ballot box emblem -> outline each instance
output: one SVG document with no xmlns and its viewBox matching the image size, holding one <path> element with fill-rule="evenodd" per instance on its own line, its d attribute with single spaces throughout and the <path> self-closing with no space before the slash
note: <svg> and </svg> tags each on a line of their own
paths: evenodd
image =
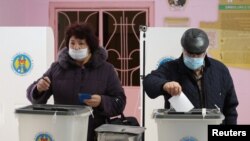
<svg viewBox="0 0 250 141">
<path fill-rule="evenodd" d="M 13 57 L 11 66 L 12 66 L 13 71 L 17 74 L 23 76 L 21 75 L 25 75 L 28 74 L 31 70 L 33 66 L 32 60 L 31 58 L 28 54 L 24 53 L 19 53 L 17 54 Z"/>
<path fill-rule="evenodd" d="M 47 133 L 40 133 L 36 136 L 35 141 L 55 141 L 53 140 L 51 135 Z"/>
</svg>

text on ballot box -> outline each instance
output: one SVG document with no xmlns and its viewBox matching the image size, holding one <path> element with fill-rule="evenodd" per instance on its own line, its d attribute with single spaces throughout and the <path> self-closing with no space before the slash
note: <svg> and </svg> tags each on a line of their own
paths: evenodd
<svg viewBox="0 0 250 141">
<path fill-rule="evenodd" d="M 207 132 L 208 126 L 209 125 L 216 125 L 221 124 L 223 119 L 224 119 L 224 115 L 217 109 L 207 109 L 206 111 L 206 115 L 203 117 L 201 109 L 192 109 L 191 111 L 187 112 L 175 112 L 174 110 L 164 109 L 158 109 L 153 111 L 153 117 L 155 120 L 157 124 L 158 134 L 158 141 L 188 141 L 208 141 L 207 136 L 208 130 Z"/>
<path fill-rule="evenodd" d="M 19 141 L 38 141 L 42 140 L 53 141 L 87 141 L 87 136 L 89 116 L 93 110 L 89 107 L 85 106 L 61 105 L 38 105 L 31 105 L 16 109 L 15 112 L 18 118 L 19 128 Z"/>
</svg>

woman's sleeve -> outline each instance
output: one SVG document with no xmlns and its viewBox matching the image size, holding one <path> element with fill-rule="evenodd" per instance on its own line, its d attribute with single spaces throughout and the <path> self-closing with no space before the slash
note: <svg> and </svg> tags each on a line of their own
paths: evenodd
<svg viewBox="0 0 250 141">
<path fill-rule="evenodd" d="M 125 108 L 126 104 L 126 97 L 124 91 L 124 90 L 116 72 L 114 69 L 113 65 L 109 70 L 107 84 L 107 91 L 106 89 L 107 94 L 106 95 L 102 95 L 101 108 L 102 108 L 105 115 L 110 117 L 115 116 L 116 116 L 122 113 Z"/>
<path fill-rule="evenodd" d="M 49 77 L 50 80 L 52 80 L 52 72 L 54 71 L 52 71 L 54 67 L 52 67 L 56 64 L 53 63 L 49 69 L 44 73 L 42 77 L 41 77 L 35 81 L 30 85 L 28 87 L 26 91 L 27 93 L 27 97 L 29 101 L 33 104 L 46 104 L 48 100 L 52 94 L 52 87 L 50 86 L 49 90 L 45 91 L 46 92 L 39 93 L 37 89 L 37 84 L 40 79 L 46 76 Z"/>
</svg>

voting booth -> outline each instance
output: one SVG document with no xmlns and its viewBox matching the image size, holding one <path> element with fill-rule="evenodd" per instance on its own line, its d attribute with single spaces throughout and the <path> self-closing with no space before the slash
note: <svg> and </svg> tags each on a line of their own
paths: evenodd
<svg viewBox="0 0 250 141">
<path fill-rule="evenodd" d="M 18 125 L 19 133 L 19 141 L 76 141 L 86 141 L 87 139 L 88 126 L 89 116 L 91 114 L 92 110 L 90 107 L 84 106 L 57 105 L 30 105 L 21 108 L 17 108 L 15 112 L 18 118 L 19 127 Z"/>
<path fill-rule="evenodd" d="M 151 72 L 152 70 L 157 69 L 159 65 L 167 61 L 172 60 L 177 58 L 181 55 L 182 51 L 182 47 L 180 43 L 181 36 L 188 27 L 183 28 L 181 27 L 153 27 L 141 26 L 140 29 L 140 76 L 144 76 Z M 155 99 L 150 99 L 147 95 L 143 90 L 142 82 L 141 87 L 142 99 L 141 103 L 145 103 L 142 106 L 142 116 L 144 120 L 144 127 L 146 127 L 144 141 L 153 141 L 157 140 L 158 136 L 157 129 L 157 125 L 155 121 L 152 117 L 152 111 L 155 109 L 159 109 L 164 108 L 164 100 L 163 96 L 160 96 Z"/>
<path fill-rule="evenodd" d="M 54 60 L 55 52 L 53 30 L 49 27 L 16 27 L 12 26 L 10 27 L 4 26 L 6 27 L 0 27 L 0 67 L 1 65 L 0 74 L 0 87 L 1 91 L 0 96 L 0 134 L 1 140 L 5 140 L 18 141 L 18 122 L 14 112 L 16 108 L 29 105 L 30 103 L 26 96 L 26 91 L 27 87 L 42 75 L 49 67 Z M 53 99 L 49 99 L 49 103 L 53 103 Z"/>
<path fill-rule="evenodd" d="M 164 109 L 158 109 L 153 111 L 153 117 L 157 125 L 158 141 L 208 141 L 208 125 L 216 125 L 221 124 L 224 119 L 224 115 L 221 113 L 219 109 L 210 109 L 206 110 L 206 114 L 202 115 L 202 113 L 201 109 L 194 109 L 188 112 L 175 112 L 174 110 Z"/>
</svg>

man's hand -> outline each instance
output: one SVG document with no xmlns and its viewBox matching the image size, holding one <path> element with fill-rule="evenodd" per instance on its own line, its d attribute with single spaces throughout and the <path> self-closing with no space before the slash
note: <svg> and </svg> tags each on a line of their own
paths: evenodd
<svg viewBox="0 0 250 141">
<path fill-rule="evenodd" d="M 172 96 L 179 95 L 181 93 L 182 89 L 182 88 L 178 82 L 172 81 L 170 82 L 168 82 L 163 85 L 163 90 L 170 94 Z"/>
</svg>

